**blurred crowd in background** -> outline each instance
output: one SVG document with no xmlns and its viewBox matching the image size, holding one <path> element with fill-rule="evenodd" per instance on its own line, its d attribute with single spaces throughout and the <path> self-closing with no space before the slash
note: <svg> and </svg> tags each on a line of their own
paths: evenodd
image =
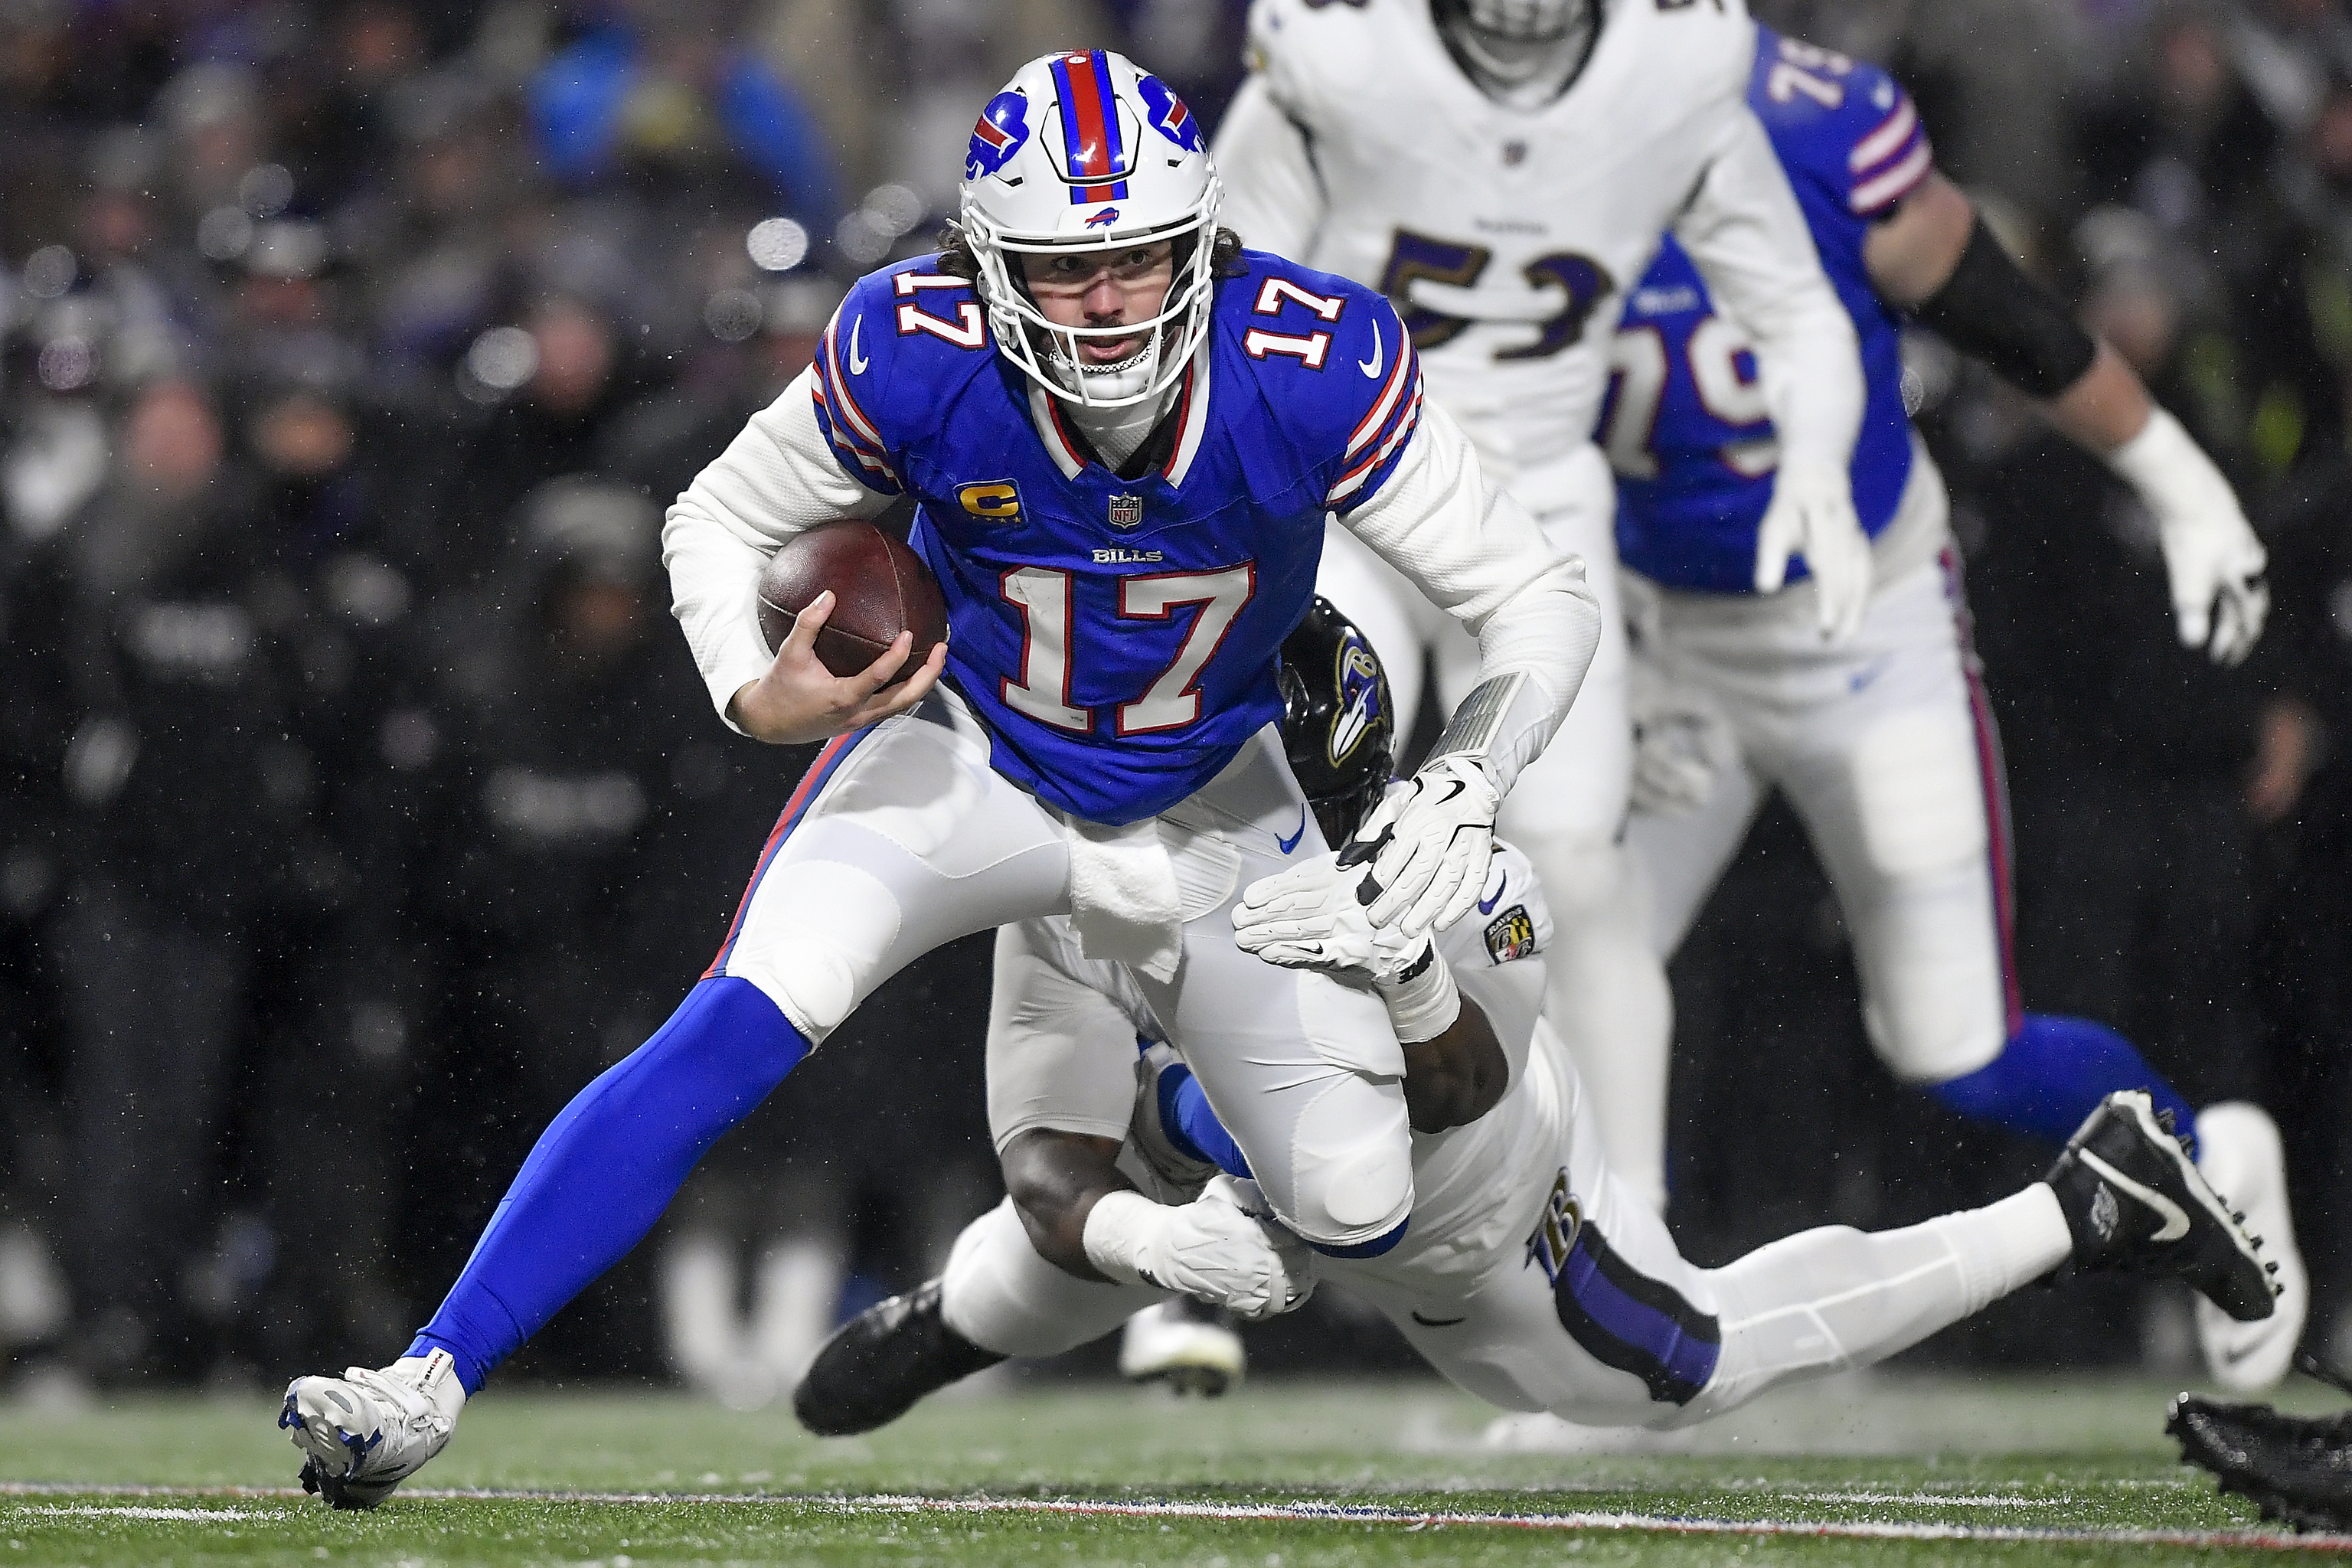
<svg viewBox="0 0 2352 1568">
<path fill-rule="evenodd" d="M 715 952 L 761 841 L 807 759 L 726 731 L 668 621 L 656 532 L 665 504 L 803 366 L 847 280 L 929 244 L 952 201 L 973 113 L 1024 58 L 1077 42 L 1129 50 L 1213 122 L 1240 75 L 1240 0 L 4 0 L 0 15 L 0 1387 L 48 1396 L 159 1381 L 237 1386 L 394 1354 L 438 1298 L 537 1132 L 577 1088 L 655 1028 Z M 2121 487 L 1984 374 L 1920 337 L 1906 388 L 1953 488 L 1981 651 L 2008 752 L 2027 1001 L 2121 1026 L 2197 1101 L 2252 1093 L 2288 1129 L 2319 1342 L 2352 1357 L 2352 21 L 2338 0 L 1777 0 L 1757 9 L 1785 29 L 1892 66 L 1917 96 L 1941 159 L 2013 246 L 2132 361 L 2231 476 L 2273 550 L 2275 619 L 2250 665 L 2219 671 L 2174 643 L 2153 526 Z M 836 1317 L 936 1268 L 943 1238 L 995 1195 L 979 1076 L 989 944 L 953 946 L 887 989 L 709 1160 L 658 1241 L 557 1321 L 518 1375 L 681 1375 L 757 1404 Z M 1691 1257 L 1711 1263 L 1802 1224 L 1896 1224 L 2000 1192 L 2049 1154 L 1962 1124 L 1888 1080 L 1866 1052 L 1834 907 L 1791 816 L 1769 814 L 1679 961 L 1674 1223 Z M 2169 1363 L 2189 1352 L 2182 1303 L 2126 1290 L 2023 1296 L 1918 1352 L 1965 1365 Z M 1257 1342 L 1272 1364 L 1404 1364 L 1408 1354 L 1333 1292 Z"/>
</svg>

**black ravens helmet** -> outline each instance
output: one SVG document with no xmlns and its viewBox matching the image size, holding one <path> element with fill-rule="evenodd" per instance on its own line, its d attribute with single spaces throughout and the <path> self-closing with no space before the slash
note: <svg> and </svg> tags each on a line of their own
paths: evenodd
<svg viewBox="0 0 2352 1568">
<path fill-rule="evenodd" d="M 1343 845 L 1380 797 L 1391 777 L 1395 738 L 1389 688 L 1381 667 L 1366 637 L 1325 598 L 1318 596 L 1307 616 L 1285 641 L 1280 655 L 1279 685 L 1286 704 L 1281 728 L 1290 765 L 1315 814 L 1328 845 Z"/>
</svg>

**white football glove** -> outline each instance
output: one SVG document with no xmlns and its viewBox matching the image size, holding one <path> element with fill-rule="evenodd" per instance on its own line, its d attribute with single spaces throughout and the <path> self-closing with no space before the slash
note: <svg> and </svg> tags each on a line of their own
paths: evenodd
<svg viewBox="0 0 2352 1568">
<path fill-rule="evenodd" d="M 1293 1310 L 1311 1295 L 1317 1283 L 1313 1251 L 1278 1222 L 1254 1184 L 1222 1173 L 1190 1205 L 1162 1205 L 1129 1190 L 1104 1194 L 1088 1215 L 1083 1237 L 1087 1256 L 1106 1276 L 1121 1282 L 1151 1284 L 1228 1309 L 1245 1321 L 1263 1321 Z"/>
<path fill-rule="evenodd" d="M 1649 659 L 1637 656 L 1629 664 L 1629 706 L 1635 738 L 1630 802 L 1636 810 L 1654 815 L 1686 815 L 1699 809 L 1710 798 L 1719 777 L 1740 762 L 1739 743 L 1727 718 L 1706 692 L 1673 681 Z"/>
<path fill-rule="evenodd" d="M 1373 925 L 1394 926 L 1405 938 L 1416 938 L 1454 924 L 1473 906 L 1486 878 L 1500 792 L 1482 764 L 1470 755 L 1458 753 L 1432 760 L 1409 783 L 1409 787 L 1391 790 L 1369 816 L 1339 858 L 1342 870 L 1358 870 L 1357 895 Z"/>
<path fill-rule="evenodd" d="M 1375 925 L 1357 892 L 1363 875 L 1358 868 L 1339 867 L 1337 855 L 1325 854 L 1250 884 L 1232 910 L 1237 945 L 1263 960 L 1281 967 L 1317 970 L 1366 984 L 1394 977 L 1419 961 L 1431 945 L 1429 936 L 1409 937 L 1395 928 Z"/>
<path fill-rule="evenodd" d="M 1374 925 L 1356 892 L 1360 878 L 1328 854 L 1250 885 L 1233 909 L 1237 945 L 1265 962 L 1283 967 L 1318 970 L 1355 984 L 1369 985 L 1384 1003 L 1401 1044 L 1415 1044 L 1443 1034 L 1460 1014 L 1458 985 L 1428 934 L 1408 938 L 1398 928 Z"/>
<path fill-rule="evenodd" d="M 1759 526 L 1753 584 L 1759 594 L 1778 593 L 1785 584 L 1790 557 L 1801 554 L 1816 585 L 1820 630 L 1826 640 L 1843 641 L 1858 630 L 1873 586 L 1871 546 L 1854 513 L 1848 471 L 1819 458 L 1801 457 L 1782 458 L 1770 502 Z"/>
<path fill-rule="evenodd" d="M 2270 605 L 2266 552 L 2247 521 L 2228 482 L 2170 413 L 2157 407 L 2140 434 L 2107 456 L 2111 466 L 2136 491 L 2156 518 L 2180 640 L 2186 647 L 2205 649 L 2219 665 L 2233 666 L 2244 660 L 2261 636 Z"/>
</svg>

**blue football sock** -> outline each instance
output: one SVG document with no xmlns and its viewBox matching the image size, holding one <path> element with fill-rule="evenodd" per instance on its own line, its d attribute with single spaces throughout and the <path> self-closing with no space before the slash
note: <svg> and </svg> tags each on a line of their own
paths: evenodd
<svg viewBox="0 0 2352 1568">
<path fill-rule="evenodd" d="M 1252 1172 L 1239 1148 L 1214 1113 L 1190 1068 L 1180 1064 L 1170 1067 L 1158 1076 L 1157 1089 L 1162 1128 L 1180 1152 L 1192 1158 L 1215 1164 L 1227 1173 L 1252 1180 Z"/>
<path fill-rule="evenodd" d="M 2194 1142 L 2194 1110 L 2126 1039 L 2096 1022 L 2048 1015 L 2028 1014 L 2000 1056 L 1981 1069 L 1927 1088 L 1930 1094 L 1953 1111 L 2057 1142 L 2065 1141 L 2109 1092 L 2124 1089 L 2147 1089 L 2158 1111 L 2171 1110 L 2177 1133 Z"/>
<path fill-rule="evenodd" d="M 406 1353 L 422 1356 L 436 1346 L 448 1351 L 468 1394 L 478 1392 L 488 1373 L 585 1287 L 623 1258 L 652 1228 L 700 1157 L 719 1137 L 744 1119 L 812 1048 L 770 999 L 748 981 L 730 976 L 703 981 L 651 1039 L 578 1094 L 539 1139 L 444 1302 Z"/>
</svg>

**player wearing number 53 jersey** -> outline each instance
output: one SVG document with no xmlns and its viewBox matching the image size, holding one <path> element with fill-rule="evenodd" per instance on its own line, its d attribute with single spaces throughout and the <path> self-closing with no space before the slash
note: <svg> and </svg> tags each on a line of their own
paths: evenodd
<svg viewBox="0 0 2352 1568">
<path fill-rule="evenodd" d="M 1808 635 L 1804 587 L 1775 602 L 1753 597 L 1745 567 L 1767 507 L 1777 450 L 1746 333 L 1717 313 L 1706 283 L 1671 239 L 1631 297 L 1619 331 L 1604 440 L 1619 475 L 1621 552 L 1635 630 L 1636 712 L 1643 727 L 1631 838 L 1652 889 L 1661 952 L 1677 943 L 1738 844 L 1765 790 L 1782 789 L 1801 815 L 1833 880 L 1854 942 L 1871 1039 L 1892 1069 L 1959 1111 L 2056 1139 L 2110 1090 L 2147 1087 L 2199 1144 L 2203 1170 L 2266 1238 L 2283 1291 L 2277 1313 L 2248 1324 L 2200 1308 L 2200 1330 L 2214 1375 L 2240 1388 L 2274 1382 L 2286 1372 L 2305 1300 L 2274 1128 L 2249 1104 L 2189 1109 L 2128 1043 L 2095 1022 L 2025 1012 L 2011 960 L 2008 850 L 2000 760 L 1971 653 L 1940 478 L 1909 429 L 1901 395 L 1900 332 L 1908 312 L 2039 398 L 2063 430 L 2109 457 L 2158 518 L 2185 640 L 2239 658 L 2261 627 L 2263 552 L 2224 481 L 2111 352 L 2101 349 L 1999 251 L 1961 195 L 1937 175 L 1918 113 L 1884 71 L 1760 31 L 1748 91 L 1801 202 L 1822 259 L 1858 329 L 1870 395 L 1853 469 L 1854 500 L 1876 554 L 1875 587 L 1856 639 L 1825 649 Z M 1667 1034 L 1663 1030 L 1620 1038 L 1617 1073 L 1595 1085 L 1612 1164 L 1654 1183 L 1663 1167 Z"/>
<path fill-rule="evenodd" d="M 1761 347 L 1760 374 L 1788 455 L 1773 489 L 1774 518 L 1748 568 L 1759 587 L 1778 587 L 1793 550 L 1840 584 L 1843 597 L 1823 607 L 1822 630 L 1849 629 L 1867 590 L 1868 556 L 1847 496 L 1847 469 L 1863 402 L 1853 329 L 1816 260 L 1801 213 L 1745 93 L 1756 30 L 1737 0 L 1257 0 L 1249 32 L 1254 69 L 1218 132 L 1217 157 L 1232 192 L 1228 216 L 1245 239 L 1378 288 L 1397 303 L 1421 353 L 1431 399 L 1467 429 L 1487 470 L 1532 512 L 1552 541 L 1593 563 L 1604 629 L 1582 697 L 1535 778 L 1505 806 L 1503 830 L 1543 868 L 1562 932 L 1550 966 L 1555 1016 L 1589 1081 L 1605 1080 L 1620 1030 L 1662 1028 L 1668 1005 L 1664 975 L 1622 916 L 1622 828 L 1631 758 L 1622 633 L 1614 586 L 1611 476 L 1591 439 L 1607 382 L 1609 338 L 1623 298 L 1670 226 Z M 1408 723 L 1420 700 L 1423 646 L 1436 652 L 1440 695 L 1451 709 L 1473 679 L 1468 645 L 1348 539 L 1335 539 L 1326 559 L 1323 591 L 1353 615 L 1382 653 Z"/>
<path fill-rule="evenodd" d="M 836 739 L 790 797 L 715 963 L 661 1032 L 578 1096 L 540 1142 L 438 1314 L 393 1370 L 295 1383 L 284 1415 L 311 1459 L 307 1474 L 340 1501 L 375 1501 L 445 1440 L 459 1395 L 646 1231 L 698 1156 L 899 967 L 964 933 L 1062 914 L 1091 957 L 1124 961 L 1234 1124 L 1267 1152 L 1260 1185 L 1286 1225 L 1314 1245 L 1375 1253 L 1399 1242 L 1413 1199 L 1402 1050 L 1380 1002 L 1329 977 L 1266 966 L 1236 947 L 1228 910 L 1244 886 L 1323 847 L 1278 736 L 1277 650 L 1307 608 L 1329 514 L 1479 636 L 1486 679 L 1367 851 L 1373 917 L 1416 934 L 1456 918 L 1479 897 L 1496 802 L 1558 727 L 1591 657 L 1600 617 L 1577 564 L 1486 483 L 1458 427 L 1423 400 L 1419 362 L 1389 303 L 1361 286 L 1242 248 L 1217 224 L 1222 190 L 1195 124 L 1173 93 L 1119 57 L 1097 50 L 1034 60 L 984 108 L 969 147 L 961 230 L 947 253 L 874 274 L 850 290 L 813 366 L 736 438 L 671 509 L 665 540 L 677 613 L 720 713 L 763 740 Z M 951 642 L 896 691 L 881 688 L 903 647 L 857 679 L 834 678 L 811 654 L 822 597 L 773 654 L 760 631 L 754 587 L 767 555 L 803 530 L 845 513 L 870 517 L 901 494 L 919 502 L 914 537 L 946 594 Z"/>
</svg>

